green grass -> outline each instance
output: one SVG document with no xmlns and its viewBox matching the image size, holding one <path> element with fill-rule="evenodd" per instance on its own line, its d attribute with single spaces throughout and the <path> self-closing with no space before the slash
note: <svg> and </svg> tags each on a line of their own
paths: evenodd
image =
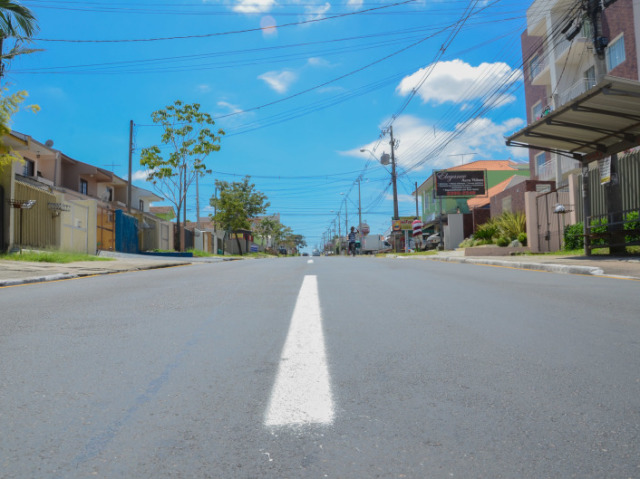
<svg viewBox="0 0 640 479">
<path fill-rule="evenodd" d="M 30 251 L 23 250 L 21 254 L 17 253 L 0 254 L 0 259 L 5 260 L 32 262 L 59 263 L 69 263 L 81 261 L 112 261 L 114 258 L 100 257 L 98 256 L 71 252 L 49 251 Z"/>
</svg>

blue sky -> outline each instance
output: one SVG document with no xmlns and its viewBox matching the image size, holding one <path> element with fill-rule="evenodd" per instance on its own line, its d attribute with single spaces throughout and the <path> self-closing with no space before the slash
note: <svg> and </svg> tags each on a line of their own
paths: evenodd
<svg viewBox="0 0 640 479">
<path fill-rule="evenodd" d="M 523 127 L 525 115 L 521 70 L 520 36 L 526 27 L 527 2 L 510 0 L 487 2 L 447 1 L 363 2 L 244 0 L 239 1 L 185 0 L 78 1 L 31 0 L 22 2 L 36 14 L 41 29 L 32 45 L 44 51 L 16 58 L 7 68 L 5 81 L 11 90 L 28 90 L 30 102 L 42 107 L 36 115 L 26 111 L 16 114 L 12 128 L 42 142 L 53 139 L 55 148 L 80 161 L 97 165 L 127 178 L 129 121 L 135 122 L 134 184 L 150 190 L 138 161 L 141 148 L 160 143 L 161 129 L 151 123 L 151 113 L 177 101 L 200 104 L 226 133 L 219 152 L 212 154 L 205 163 L 214 173 L 200 181 L 200 215 L 206 217 L 216 178 L 234 182 L 247 174 L 271 204 L 268 213 L 280 213 L 281 222 L 305 237 L 310 249 L 320 244 L 323 233 L 336 227 L 339 210 L 343 234 L 347 209 L 349 226 L 357 224 L 359 177 L 362 217 L 376 234 L 387 231 L 393 211 L 390 171 L 375 161 L 369 150 L 377 157 L 390 151 L 389 136 L 380 134 L 391 125 L 397 142 L 399 210 L 401 217 L 415 214 L 414 188 L 437 169 L 475 160 L 504 159 L 527 162 L 526 150 L 505 148 L 503 136 Z M 194 187 L 189 193 L 187 218 L 196 220 L 196 200 Z"/>
</svg>

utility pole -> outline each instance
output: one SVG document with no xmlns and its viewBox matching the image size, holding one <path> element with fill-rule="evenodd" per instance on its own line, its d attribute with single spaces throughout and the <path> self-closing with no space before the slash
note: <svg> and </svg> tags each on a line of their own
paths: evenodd
<svg viewBox="0 0 640 479">
<path fill-rule="evenodd" d="M 132 191 L 132 164 L 133 142 L 133 128 L 134 124 L 133 120 L 130 120 L 129 129 L 129 141 L 128 164 L 128 176 L 127 199 L 127 212 L 131 215 Z"/>
<path fill-rule="evenodd" d="M 418 185 L 416 181 L 415 184 L 415 192 L 416 202 L 415 200 L 416 206 L 416 217 L 419 217 L 419 211 L 418 192 Z"/>
<path fill-rule="evenodd" d="M 362 226 L 361 207 L 361 196 L 360 185 L 362 177 L 360 176 L 358 179 L 358 209 L 359 223 L 358 230 L 360 230 Z"/>
<path fill-rule="evenodd" d="M 395 149 L 395 143 L 393 135 L 393 130 L 392 126 L 389 127 L 390 137 L 391 156 L 392 168 L 392 181 L 393 191 L 394 215 L 393 219 L 398 221 L 399 217 L 398 208 L 397 185 L 396 164 L 394 151 Z"/>
<path fill-rule="evenodd" d="M 610 246 L 610 254 L 625 254 L 622 210 L 622 194 L 620 186 L 618 159 L 618 154 L 611 154 L 610 159 L 610 182 L 605 185 L 605 200 L 607 215 L 608 231 L 610 235 L 610 242 L 619 246 Z M 602 19 L 603 3 L 605 7 L 613 4 L 617 0 L 605 0 L 602 4 L 599 0 L 588 0 L 588 7 L 587 16 L 591 24 L 593 34 L 594 58 L 596 77 L 598 82 L 603 78 L 607 70 L 605 59 L 605 49 L 608 45 L 608 38 L 603 36 Z M 588 181 L 588 165 L 582 165 L 584 173 L 586 167 L 587 176 L 583 175 L 583 184 Z M 585 216 L 584 220 L 586 233 L 588 219 Z M 590 250 L 585 247 L 586 252 L 590 255 Z"/>
</svg>

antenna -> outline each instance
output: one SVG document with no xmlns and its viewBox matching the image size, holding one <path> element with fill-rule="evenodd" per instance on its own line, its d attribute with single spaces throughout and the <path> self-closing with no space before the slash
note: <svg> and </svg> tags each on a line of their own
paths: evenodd
<svg viewBox="0 0 640 479">
<path fill-rule="evenodd" d="M 46 139 L 45 146 L 50 147 L 52 147 L 54 144 L 53 140 L 49 139 L 47 141 Z"/>
</svg>

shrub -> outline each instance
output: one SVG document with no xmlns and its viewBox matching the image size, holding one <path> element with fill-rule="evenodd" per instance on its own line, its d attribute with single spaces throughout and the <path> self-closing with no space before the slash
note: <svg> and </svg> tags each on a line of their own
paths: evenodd
<svg viewBox="0 0 640 479">
<path fill-rule="evenodd" d="M 627 222 L 623 225 L 625 230 L 640 230 L 640 214 L 638 211 L 634 211 L 625 215 L 624 220 Z M 640 234 L 631 234 L 625 236 L 625 241 L 628 243 L 636 241 L 640 241 Z"/>
<path fill-rule="evenodd" d="M 511 241 L 518 239 L 519 235 L 526 232 L 526 218 L 523 212 L 518 212 L 514 213 L 506 212 L 496 219 L 497 225 L 501 236 L 508 238 Z"/>
<path fill-rule="evenodd" d="M 527 234 L 524 232 L 523 232 L 518 235 L 517 239 L 522 245 L 526 246 L 527 244 Z"/>
<path fill-rule="evenodd" d="M 498 226 L 494 220 L 490 219 L 490 220 L 483 224 L 478 226 L 474 234 L 474 238 L 478 240 L 483 240 L 491 242 L 498 232 Z"/>
<path fill-rule="evenodd" d="M 593 233 L 597 234 L 606 233 L 608 228 L 608 218 L 600 218 L 598 219 L 592 219 L 590 225 L 591 226 L 590 231 L 593 235 Z M 607 244 L 607 241 L 603 238 L 599 238 L 601 239 L 596 239 L 591 242 L 591 246 L 602 246 Z"/>
<path fill-rule="evenodd" d="M 571 250 L 580 249 L 584 248 L 583 227 L 583 224 L 584 223 L 580 222 L 575 224 L 566 226 L 564 232 L 564 250 Z"/>
<path fill-rule="evenodd" d="M 502 236 L 496 240 L 496 244 L 501 247 L 505 247 L 509 245 L 511 241 L 509 238 Z"/>
</svg>

